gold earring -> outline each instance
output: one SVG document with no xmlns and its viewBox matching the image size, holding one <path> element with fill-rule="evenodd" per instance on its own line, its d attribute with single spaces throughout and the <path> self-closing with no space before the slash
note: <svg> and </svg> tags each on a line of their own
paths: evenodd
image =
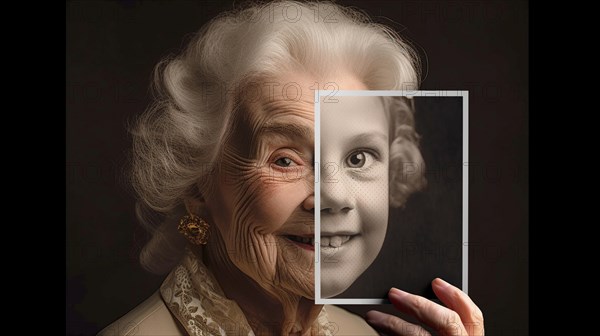
<svg viewBox="0 0 600 336">
<path fill-rule="evenodd" d="M 206 245 L 208 241 L 210 234 L 209 230 L 210 226 L 206 221 L 196 215 L 190 214 L 182 217 L 178 226 L 178 231 L 184 235 L 190 242 L 196 245 Z"/>
</svg>

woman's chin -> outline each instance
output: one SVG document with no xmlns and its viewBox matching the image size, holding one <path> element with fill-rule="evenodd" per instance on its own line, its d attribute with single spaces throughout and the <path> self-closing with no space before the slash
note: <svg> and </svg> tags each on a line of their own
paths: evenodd
<svg viewBox="0 0 600 336">
<path fill-rule="evenodd" d="M 299 296 L 313 301 L 315 296 L 314 281 L 305 281 L 299 280 L 301 281 L 295 281 L 291 283 L 287 286 L 292 293 Z"/>
<path fill-rule="evenodd" d="M 307 300 L 314 301 L 315 299 L 314 291 L 313 289 L 312 293 L 307 293 L 301 294 L 302 298 L 303 298 Z"/>
</svg>

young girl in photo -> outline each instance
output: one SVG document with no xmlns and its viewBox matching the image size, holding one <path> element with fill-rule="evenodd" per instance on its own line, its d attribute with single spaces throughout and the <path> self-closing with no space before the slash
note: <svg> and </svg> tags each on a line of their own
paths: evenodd
<svg viewBox="0 0 600 336">
<path fill-rule="evenodd" d="M 384 241 L 388 224 L 389 207 L 401 207 L 409 195 L 425 186 L 424 163 L 418 147 L 418 136 L 414 129 L 413 107 L 412 100 L 404 97 L 350 96 L 335 97 L 337 102 L 321 104 L 321 143 L 322 179 L 320 185 L 321 205 L 321 297 L 333 297 L 346 290 L 372 263 L 379 253 Z"/>
</svg>

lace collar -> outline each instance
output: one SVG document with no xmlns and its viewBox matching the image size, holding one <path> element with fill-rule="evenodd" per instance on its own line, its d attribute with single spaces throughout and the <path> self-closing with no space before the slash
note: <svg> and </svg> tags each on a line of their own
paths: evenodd
<svg viewBox="0 0 600 336">
<path fill-rule="evenodd" d="M 172 314 L 176 316 L 179 321 L 190 335 L 194 336 L 217 335 L 255 335 L 251 328 L 242 311 L 235 301 L 227 299 L 213 275 L 199 259 L 188 249 L 180 264 L 173 269 L 162 284 L 160 289 L 161 295 Z M 334 324 L 329 322 L 326 312 L 323 308 L 318 317 L 318 335 L 332 336 L 334 331 Z"/>
</svg>

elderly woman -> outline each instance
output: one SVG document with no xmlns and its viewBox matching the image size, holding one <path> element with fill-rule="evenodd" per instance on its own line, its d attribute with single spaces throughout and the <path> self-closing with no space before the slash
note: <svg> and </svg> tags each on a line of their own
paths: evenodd
<svg viewBox="0 0 600 336">
<path fill-rule="evenodd" d="M 427 333 L 424 329 L 393 316 L 374 311 L 367 314 L 367 322 L 337 307 L 314 304 L 314 215 L 314 89 L 366 90 L 414 88 L 418 82 L 416 59 L 408 46 L 389 28 L 372 23 L 361 13 L 329 3 L 306 3 L 279 1 L 235 11 L 218 17 L 204 27 L 181 54 L 160 63 L 156 69 L 155 82 L 158 94 L 153 105 L 139 120 L 133 132 L 133 182 L 139 197 L 138 212 L 141 222 L 154 234 L 139 256 L 143 266 L 153 273 L 169 273 L 157 293 L 104 330 L 100 335 L 376 335 L 375 329 L 397 335 Z M 437 278 L 433 283 L 433 290 L 446 307 L 397 289 L 390 289 L 389 297 L 394 306 L 442 334 L 483 335 L 483 320 L 481 312 L 465 293 Z M 406 160 L 419 151 L 410 136 L 402 141 L 394 141 L 394 146 L 403 145 Z M 389 199 L 398 202 L 419 184 L 405 184 L 402 197 L 393 196 Z M 390 114 L 395 104 L 385 104 Z"/>
</svg>

